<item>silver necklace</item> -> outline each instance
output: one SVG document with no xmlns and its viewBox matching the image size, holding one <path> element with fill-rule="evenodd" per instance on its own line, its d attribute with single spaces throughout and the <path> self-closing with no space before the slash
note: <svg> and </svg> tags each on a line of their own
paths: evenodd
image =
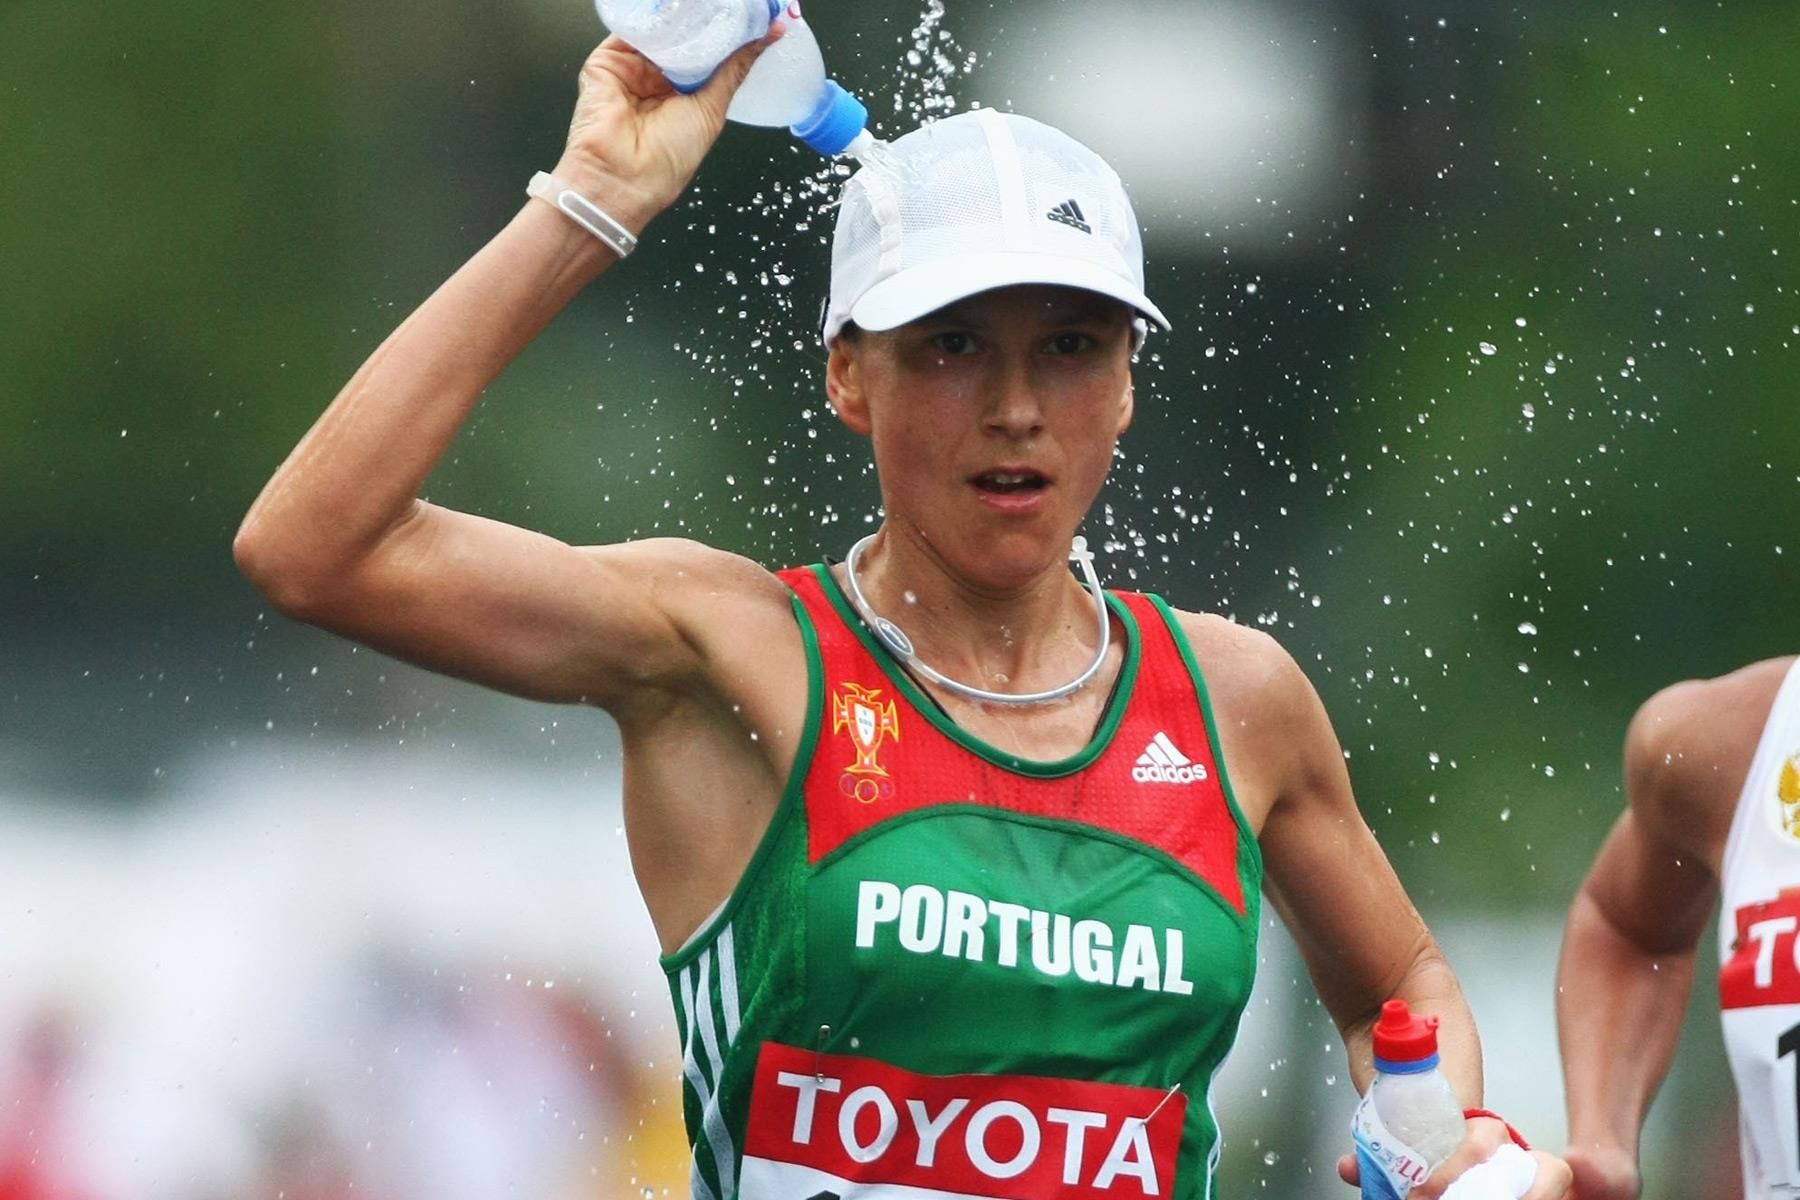
<svg viewBox="0 0 1800 1200">
<path fill-rule="evenodd" d="M 1014 705 L 1036 704 L 1062 698 L 1075 692 L 1090 682 L 1099 673 L 1108 652 L 1110 640 L 1110 621 L 1106 603 L 1085 538 L 1078 536 L 1073 539 L 1069 557 L 1081 567 L 1087 588 L 1094 601 L 1098 626 L 1098 651 L 1092 662 L 1074 679 L 1056 688 L 1034 693 L 1002 693 L 975 687 L 947 677 L 919 659 L 911 640 L 894 622 L 876 613 L 866 600 L 858 582 L 857 565 L 863 552 L 876 535 L 872 533 L 855 542 L 845 561 L 845 575 L 851 600 L 859 615 L 885 647 L 913 671 L 926 679 L 963 697 L 984 702 Z"/>
</svg>

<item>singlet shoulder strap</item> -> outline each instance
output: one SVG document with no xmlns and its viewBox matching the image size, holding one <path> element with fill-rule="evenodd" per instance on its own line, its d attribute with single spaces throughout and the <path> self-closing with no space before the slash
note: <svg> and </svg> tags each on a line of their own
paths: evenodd
<svg viewBox="0 0 1800 1200">
<path fill-rule="evenodd" d="M 1800 849 L 1800 834 L 1779 838 L 1784 806 L 1800 805 L 1800 658 L 1794 659 L 1774 699 L 1737 800 L 1721 869 L 1722 878 L 1728 882 L 1738 864 L 1751 854 L 1758 843 L 1783 841 Z M 1800 806 L 1793 813 L 1793 819 L 1800 825 Z"/>
<path fill-rule="evenodd" d="M 1239 803 L 1221 742 L 1209 687 L 1198 657 L 1174 609 L 1158 593 L 1114 593 L 1137 617 L 1143 633 L 1145 665 L 1143 687 L 1146 704 L 1160 701 L 1164 711 L 1180 711 L 1184 704 L 1193 715 L 1194 728 L 1206 744 L 1216 771 L 1220 795 L 1238 834 L 1237 872 L 1245 900 L 1254 905 L 1260 888 L 1264 864 L 1255 832 Z"/>
<path fill-rule="evenodd" d="M 861 679 L 881 674 L 880 666 L 834 601 L 824 576 L 829 566 L 822 564 L 796 567 L 779 572 L 778 576 L 792 591 L 797 608 L 809 622 L 817 652 L 817 667 L 822 675 L 822 686 L 830 686 L 823 681 L 838 681 L 848 677 Z"/>
</svg>

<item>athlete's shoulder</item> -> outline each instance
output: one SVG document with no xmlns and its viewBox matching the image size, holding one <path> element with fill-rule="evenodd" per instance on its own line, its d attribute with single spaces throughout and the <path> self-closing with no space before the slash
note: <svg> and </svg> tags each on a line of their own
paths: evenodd
<svg viewBox="0 0 1800 1200">
<path fill-rule="evenodd" d="M 1281 683 L 1305 676 L 1291 654 L 1272 635 L 1216 613 L 1203 613 L 1171 608 L 1177 624 L 1209 675 L 1222 671 L 1229 672 L 1241 682 Z"/>
<path fill-rule="evenodd" d="M 1354 815 L 1354 800 L 1348 789 L 1342 750 L 1322 701 L 1300 664 L 1271 634 L 1219 615 L 1176 611 L 1176 619 L 1193 648 L 1211 700 L 1214 729 L 1229 767 L 1238 803 L 1269 854 L 1304 843 L 1305 831 L 1321 828 L 1319 821 L 1337 827 Z M 1276 821 L 1277 813 L 1287 813 L 1287 820 Z"/>
<path fill-rule="evenodd" d="M 1174 616 L 1193 651 L 1221 721 L 1230 713 L 1232 720 L 1276 732 L 1296 721 L 1312 722 L 1321 706 L 1315 691 L 1298 662 L 1272 635 L 1221 615 L 1173 609 Z"/>
<path fill-rule="evenodd" d="M 1718 823 L 1734 807 L 1776 697 L 1795 659 L 1790 656 L 1760 661 L 1717 677 L 1682 681 L 1659 690 L 1639 707 L 1631 722 L 1625 742 L 1625 771 L 1630 805 L 1639 816 L 1668 835 Z"/>
</svg>

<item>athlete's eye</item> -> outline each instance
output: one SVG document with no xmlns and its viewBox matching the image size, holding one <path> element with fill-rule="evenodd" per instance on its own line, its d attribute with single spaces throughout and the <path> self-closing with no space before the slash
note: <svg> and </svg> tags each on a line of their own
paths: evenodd
<svg viewBox="0 0 1800 1200">
<path fill-rule="evenodd" d="M 976 348 L 976 341 L 972 334 L 964 331 L 948 330 L 935 335 L 932 340 L 935 347 L 945 355 L 958 356 L 973 353 Z"/>
<path fill-rule="evenodd" d="M 1049 340 L 1048 349 L 1050 353 L 1061 355 L 1074 354 L 1090 349 L 1097 344 L 1095 339 L 1086 333 L 1067 331 L 1055 335 Z"/>
</svg>

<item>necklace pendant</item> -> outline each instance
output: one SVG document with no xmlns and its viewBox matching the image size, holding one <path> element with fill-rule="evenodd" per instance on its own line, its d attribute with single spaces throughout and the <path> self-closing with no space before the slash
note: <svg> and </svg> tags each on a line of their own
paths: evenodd
<svg viewBox="0 0 1800 1200">
<path fill-rule="evenodd" d="M 892 621 L 884 617 L 876 616 L 873 623 L 873 629 L 883 643 L 900 658 L 909 660 L 915 657 L 916 651 L 908 636 Z"/>
</svg>

